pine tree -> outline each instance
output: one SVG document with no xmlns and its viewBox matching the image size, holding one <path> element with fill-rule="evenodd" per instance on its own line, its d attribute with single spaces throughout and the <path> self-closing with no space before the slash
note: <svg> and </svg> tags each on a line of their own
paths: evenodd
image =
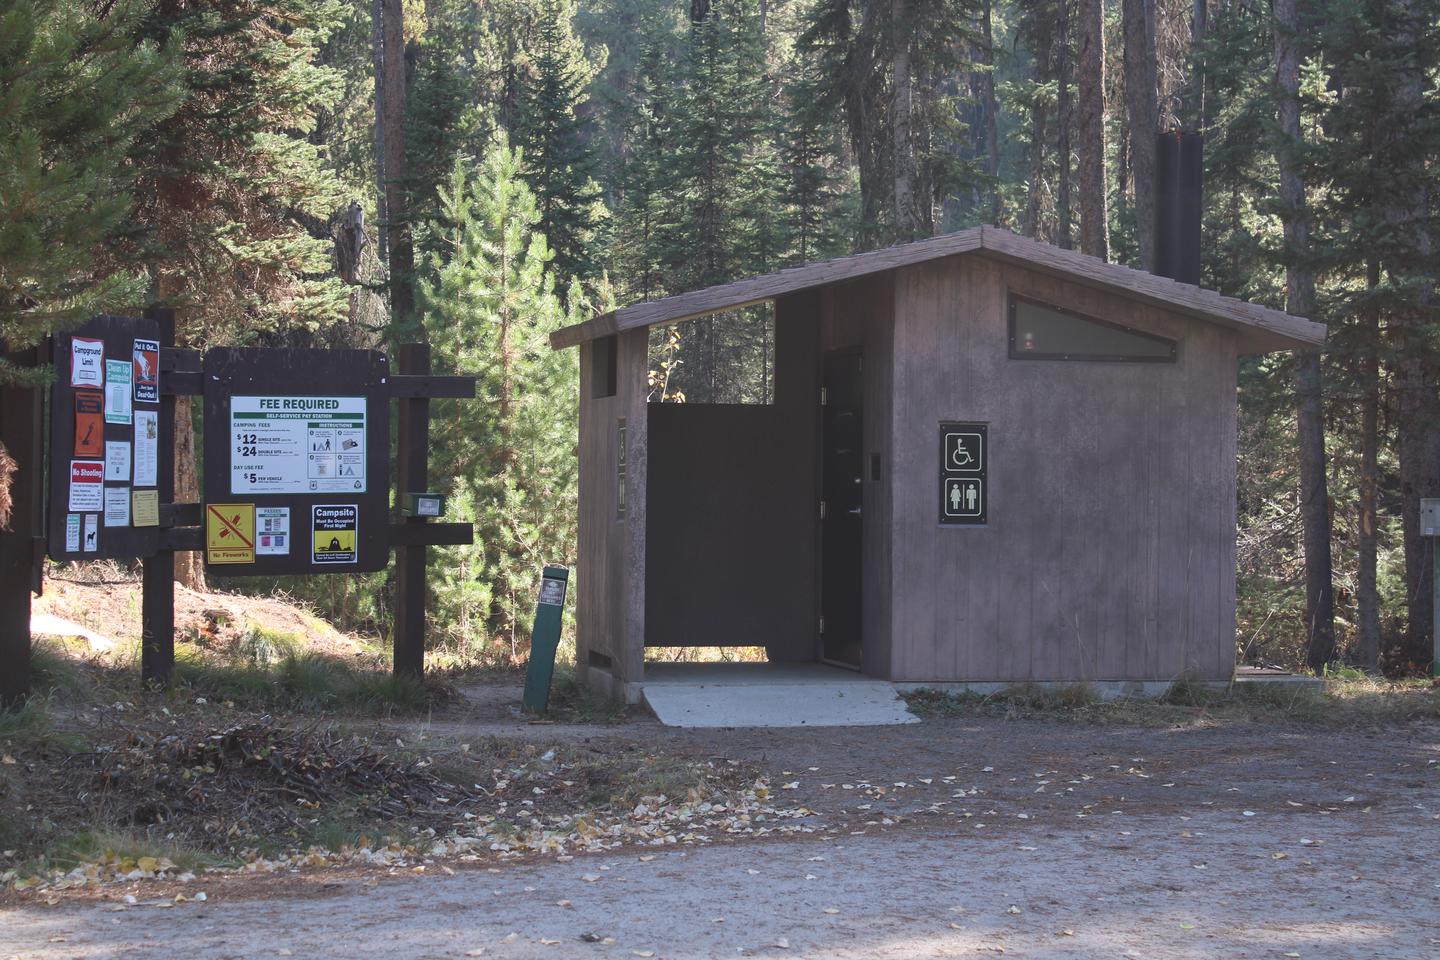
<svg viewBox="0 0 1440 960">
<path fill-rule="evenodd" d="M 673 115 L 673 178 L 667 192 L 661 248 L 670 290 L 695 289 L 774 269 L 780 258 L 774 211 L 780 187 L 773 147 L 767 141 L 768 126 L 765 40 L 751 0 L 717 0 L 702 19 L 692 23 L 686 54 L 680 68 L 680 89 Z M 764 362 L 771 332 L 768 312 L 743 311 L 730 315 L 704 317 L 688 330 L 677 351 L 683 393 L 705 402 L 732 402 L 769 397 L 770 382 Z"/>
<path fill-rule="evenodd" d="M 150 136 L 136 140 L 130 159 L 138 171 L 136 225 L 147 229 L 144 242 L 119 253 L 149 266 L 158 280 L 160 297 L 182 308 L 182 338 L 196 345 L 225 342 L 252 331 L 317 327 L 343 318 L 348 304 L 343 287 L 333 273 L 327 223 L 351 195 L 329 165 L 323 149 L 308 140 L 318 112 L 332 105 L 340 90 L 338 73 L 315 63 L 320 42 L 336 27 L 343 8 L 336 0 L 151 0 L 144 32 L 163 45 L 174 31 L 183 39 L 179 54 L 184 70 L 185 103 Z"/>
<path fill-rule="evenodd" d="M 1307 664 L 1317 672 L 1332 660 L 1335 653 L 1330 507 L 1327 490 L 1322 371 L 1320 349 L 1297 351 L 1295 381 L 1300 482 L 1299 493 L 1303 538 L 1306 590 Z M 1278 0 L 1273 4 L 1277 90 L 1278 137 L 1275 149 L 1279 171 L 1279 197 L 1285 244 L 1287 311 L 1298 316 L 1312 316 L 1316 307 L 1310 215 L 1305 191 L 1304 164 L 1305 143 L 1302 135 L 1299 66 L 1302 55 L 1302 24 L 1295 0 Z"/>
<path fill-rule="evenodd" d="M 426 327 L 439 365 L 477 376 L 477 400 L 467 405 L 463 416 L 436 416 L 431 467 L 436 476 L 453 478 L 448 492 L 454 517 L 475 523 L 475 544 L 448 551 L 431 566 L 439 616 L 463 648 L 478 634 L 505 640 L 513 657 L 524 639 L 535 573 L 544 562 L 568 563 L 574 549 L 576 464 L 573 455 L 577 384 L 573 356 L 549 349 L 548 333 L 578 319 L 582 304 L 572 295 L 568 310 L 557 293 L 547 240 L 535 230 L 540 218 L 538 202 L 522 179 L 522 160 L 502 139 L 476 169 L 458 160 L 448 184 L 438 191 L 442 221 L 434 226 L 444 252 L 430 256 L 427 267 L 434 280 L 421 285 Z"/>
<path fill-rule="evenodd" d="M 600 262 L 597 231 L 603 219 L 599 187 L 595 180 L 597 167 L 586 122 L 577 114 L 587 98 L 585 91 L 593 72 L 571 28 L 574 17 L 574 0 L 545 0 L 542 23 L 531 54 L 534 75 L 521 80 L 514 141 L 525 159 L 525 178 L 537 200 L 541 215 L 540 228 L 550 242 L 558 275 L 590 279 L 597 274 Z"/>
<path fill-rule="evenodd" d="M 123 309 L 144 301 L 143 282 L 134 265 L 103 256 L 103 245 L 116 240 L 132 207 L 133 168 L 125 161 L 128 151 L 176 108 L 180 94 L 173 55 L 162 54 L 156 43 L 136 43 L 140 8 L 126 2 L 102 12 L 72 0 L 5 0 L 0 5 L 0 341 L 17 350 L 34 345 L 47 334 L 73 326 L 98 313 Z M 21 375 L 0 361 L 0 383 L 19 381 Z"/>
<path fill-rule="evenodd" d="M 789 66 L 791 81 L 784 89 L 782 126 L 775 139 L 780 145 L 789 261 L 804 262 L 837 256 L 848 249 L 853 213 L 848 210 L 841 154 L 843 128 L 834 112 L 826 107 L 821 88 L 823 78 L 808 57 L 795 56 Z"/>
<path fill-rule="evenodd" d="M 671 71 L 666 52 L 668 38 L 653 26 L 647 30 L 631 100 L 632 105 L 623 127 L 628 149 L 616 179 L 619 199 L 614 246 L 614 266 L 628 300 L 648 300 L 666 293 L 662 237 L 669 232 L 665 216 L 670 207 L 666 199 L 675 170 L 668 161 L 673 144 L 670 91 Z"/>
<path fill-rule="evenodd" d="M 347 288 L 335 273 L 329 223 L 355 193 L 340 180 L 321 146 L 309 139 L 319 113 L 332 107 L 342 88 L 337 70 L 317 64 L 319 47 L 345 13 L 339 0 L 144 0 L 149 10 L 143 22 L 145 36 L 162 46 L 176 35 L 185 97 L 180 109 L 130 149 L 130 162 L 137 171 L 132 241 L 113 250 L 116 261 L 144 264 L 154 280 L 153 296 L 177 309 L 178 337 L 183 344 L 197 347 L 255 339 L 303 336 L 346 319 L 349 306 Z M 181 500 L 199 501 L 190 398 L 181 396 L 176 403 L 176 494 Z M 181 554 L 176 577 L 187 586 L 201 587 L 203 576 L 197 554 Z"/>
</svg>

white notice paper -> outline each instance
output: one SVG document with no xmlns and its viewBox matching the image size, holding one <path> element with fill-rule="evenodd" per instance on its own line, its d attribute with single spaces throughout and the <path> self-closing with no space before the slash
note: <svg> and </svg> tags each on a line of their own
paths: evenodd
<svg viewBox="0 0 1440 960">
<path fill-rule="evenodd" d="M 134 449 L 133 482 L 137 487 L 156 486 L 158 473 L 158 411 L 135 410 L 134 415 Z"/>
<path fill-rule="evenodd" d="M 81 514 L 67 514 L 66 521 L 65 547 L 66 553 L 74 553 L 79 552 L 81 531 Z"/>
<path fill-rule="evenodd" d="M 78 337 L 72 337 L 71 386 L 102 388 L 104 381 L 104 344 L 102 340 Z"/>
<path fill-rule="evenodd" d="M 128 442 L 120 441 L 106 441 L 105 446 L 106 455 L 105 464 L 104 480 L 127 483 L 131 481 L 131 447 Z"/>
<path fill-rule="evenodd" d="M 97 527 L 98 515 L 94 514 L 85 514 L 84 519 L 84 535 L 82 552 L 96 552 L 98 548 L 98 531 Z"/>
<path fill-rule="evenodd" d="M 104 494 L 104 527 L 128 527 L 130 523 L 130 508 L 131 500 L 130 489 L 127 485 L 123 487 L 106 487 Z"/>
<path fill-rule="evenodd" d="M 107 360 L 105 364 L 106 370 L 104 409 L 104 419 L 106 423 L 116 423 L 128 425 L 132 422 L 132 362 L 128 360 L 123 361 Z"/>
</svg>

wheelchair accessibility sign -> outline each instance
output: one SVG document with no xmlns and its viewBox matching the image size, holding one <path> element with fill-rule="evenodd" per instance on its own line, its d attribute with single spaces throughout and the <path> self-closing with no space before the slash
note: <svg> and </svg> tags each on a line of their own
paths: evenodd
<svg viewBox="0 0 1440 960">
<path fill-rule="evenodd" d="M 357 563 L 357 551 L 358 505 L 317 505 L 312 506 L 312 562 L 317 565 L 330 564 Z"/>
<path fill-rule="evenodd" d="M 950 471 L 981 472 L 984 468 L 983 460 L 984 452 L 984 433 L 977 431 L 956 431 L 945 433 L 945 470 Z"/>
<path fill-rule="evenodd" d="M 987 523 L 988 423 L 940 423 L 940 456 L 939 487 L 940 499 L 939 522 L 944 525 L 983 525 Z"/>
</svg>

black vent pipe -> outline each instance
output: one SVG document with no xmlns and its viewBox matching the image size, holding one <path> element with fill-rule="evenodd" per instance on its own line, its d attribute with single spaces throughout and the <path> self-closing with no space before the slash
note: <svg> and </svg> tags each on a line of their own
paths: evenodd
<svg viewBox="0 0 1440 960">
<path fill-rule="evenodd" d="M 1155 169 L 1155 273 L 1181 282 L 1198 285 L 1200 281 L 1203 160 L 1203 134 L 1179 131 L 1158 133 Z"/>
</svg>

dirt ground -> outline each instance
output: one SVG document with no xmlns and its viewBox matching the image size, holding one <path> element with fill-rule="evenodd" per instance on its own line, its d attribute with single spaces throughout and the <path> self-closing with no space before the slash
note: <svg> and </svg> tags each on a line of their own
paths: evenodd
<svg viewBox="0 0 1440 960">
<path fill-rule="evenodd" d="M 100 899 L 41 901 L 0 909 L 0 958 L 249 957 L 616 957 L 701 958 L 730 956 L 926 958 L 998 954 L 1038 957 L 1239 957 L 1432 958 L 1440 955 L 1440 727 L 1418 723 L 1374 732 L 1242 724 L 1157 729 L 989 719 L 932 720 L 905 727 L 712 731 L 671 730 L 643 720 L 616 726 L 531 725 L 508 715 L 509 687 L 470 690 L 473 710 L 442 720 L 395 725 L 437 739 L 501 733 L 535 740 L 581 740 L 593 748 L 743 760 L 769 772 L 777 796 L 815 811 L 810 837 L 743 841 L 460 868 L 437 863 L 391 871 L 313 870 L 286 876 L 199 879 L 181 888 L 140 883 L 107 887 Z"/>
</svg>

